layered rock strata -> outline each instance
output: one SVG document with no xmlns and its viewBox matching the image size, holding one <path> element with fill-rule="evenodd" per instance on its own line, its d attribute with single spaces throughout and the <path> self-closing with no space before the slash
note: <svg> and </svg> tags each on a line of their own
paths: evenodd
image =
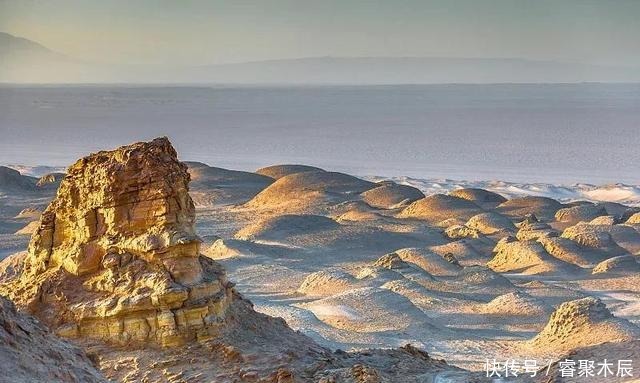
<svg viewBox="0 0 640 383">
<path fill-rule="evenodd" d="M 41 319 L 61 336 L 94 338 L 117 344 L 149 343 L 165 346 L 178 345 L 190 340 L 210 338 L 225 320 L 225 311 L 235 295 L 219 264 L 199 254 L 200 240 L 194 232 L 195 210 L 188 192 L 189 175 L 186 165 L 178 161 L 176 153 L 167 138 L 160 138 L 147 143 L 137 143 L 114 150 L 95 153 L 78 161 L 68 169 L 55 198 L 43 213 L 37 229 L 31 239 L 23 273 L 20 277 L 0 287 L 0 294 L 8 295 L 18 304 Z"/>
</svg>

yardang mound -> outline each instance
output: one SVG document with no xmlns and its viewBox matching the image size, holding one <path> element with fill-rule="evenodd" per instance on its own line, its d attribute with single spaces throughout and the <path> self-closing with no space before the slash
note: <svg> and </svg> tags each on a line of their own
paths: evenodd
<svg viewBox="0 0 640 383">
<path fill-rule="evenodd" d="M 454 217 L 460 219 L 467 220 L 475 215 L 483 212 L 482 208 L 470 201 L 465 199 L 443 194 L 436 194 L 416 201 L 407 207 L 400 213 L 399 217 L 404 218 L 411 218 L 422 219 L 434 224 Z"/>
<path fill-rule="evenodd" d="M 285 164 L 281 165 L 275 165 L 262 168 L 258 169 L 255 173 L 275 179 L 279 179 L 285 176 L 298 173 L 317 171 L 324 171 L 323 169 L 311 166 L 294 164 Z"/>
<path fill-rule="evenodd" d="M 596 298 L 589 297 L 563 303 L 551 316 L 545 328 L 534 338 L 529 342 L 529 346 L 541 352 L 551 350 L 555 352 L 567 351 L 574 348 L 588 346 L 605 342 L 630 340 L 640 336 L 640 329 L 626 320 L 614 317 L 602 302 Z"/>
<path fill-rule="evenodd" d="M 319 171 L 311 171 L 292 174 L 282 177 L 262 191 L 247 203 L 247 207 L 290 212 L 316 212 L 321 211 L 329 205 L 346 201 L 365 191 L 374 188 L 376 184 L 342 173 Z"/>
</svg>

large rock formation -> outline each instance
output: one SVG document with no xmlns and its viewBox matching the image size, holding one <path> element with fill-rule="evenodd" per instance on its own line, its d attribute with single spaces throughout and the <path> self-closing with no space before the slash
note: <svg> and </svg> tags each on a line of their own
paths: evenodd
<svg viewBox="0 0 640 383">
<path fill-rule="evenodd" d="M 166 137 L 146 143 L 138 143 L 111 151 L 98 152 L 80 160 L 69 168 L 55 198 L 42 215 L 39 226 L 31 240 L 23 274 L 16 280 L 0 287 L 0 291 L 43 320 L 60 334 L 66 336 L 96 338 L 115 343 L 153 343 L 164 346 L 179 344 L 191 339 L 213 336 L 225 316 L 225 311 L 233 296 L 231 285 L 215 262 L 199 255 L 199 240 L 194 231 L 195 210 L 188 192 L 189 175 L 186 166 L 177 160 L 177 154 Z"/>
</svg>

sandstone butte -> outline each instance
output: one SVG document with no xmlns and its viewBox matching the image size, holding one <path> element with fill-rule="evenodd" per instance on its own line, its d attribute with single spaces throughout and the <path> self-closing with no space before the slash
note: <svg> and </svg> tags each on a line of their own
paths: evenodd
<svg viewBox="0 0 640 383">
<path fill-rule="evenodd" d="M 225 313 L 234 295 L 232 286 L 217 263 L 199 254 L 200 240 L 194 232 L 195 209 L 188 192 L 189 175 L 186 165 L 178 161 L 176 152 L 166 137 L 146 143 L 137 143 L 111 151 L 102 151 L 81 159 L 70 167 L 54 199 L 43 213 L 29 246 L 22 276 L 0 287 L 0 294 L 8 296 L 19 306 L 39 318 L 59 335 L 72 338 L 78 337 L 99 339 L 113 344 L 152 343 L 162 346 L 170 346 L 213 336 L 225 318 Z"/>
</svg>

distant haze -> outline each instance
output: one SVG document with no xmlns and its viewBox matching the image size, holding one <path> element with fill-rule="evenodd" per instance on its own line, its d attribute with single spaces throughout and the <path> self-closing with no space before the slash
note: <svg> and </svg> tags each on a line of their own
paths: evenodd
<svg viewBox="0 0 640 383">
<path fill-rule="evenodd" d="M 443 83 L 554 83 L 577 82 L 640 82 L 640 70 L 636 68 L 621 68 L 583 64 L 511 59 L 396 57 L 372 57 L 350 58 L 326 57 L 260 61 L 247 63 L 192 66 L 98 64 L 80 61 L 50 50 L 35 42 L 0 33 L 0 53 L 3 58 L 0 64 L 0 82 L 15 83 L 179 83 L 199 84 L 204 83 L 229 84 L 420 84 Z"/>
<path fill-rule="evenodd" d="M 183 0 L 92 1 L 74 0 L 40 1 L 0 0 L 0 31 L 7 32 L 0 37 L 0 81 L 20 83 L 72 83 L 95 82 L 160 83 L 366 83 L 370 84 L 397 83 L 575 82 L 590 81 L 614 82 L 639 81 L 640 55 L 640 0 L 554 0 L 350 0 Z"/>
</svg>

